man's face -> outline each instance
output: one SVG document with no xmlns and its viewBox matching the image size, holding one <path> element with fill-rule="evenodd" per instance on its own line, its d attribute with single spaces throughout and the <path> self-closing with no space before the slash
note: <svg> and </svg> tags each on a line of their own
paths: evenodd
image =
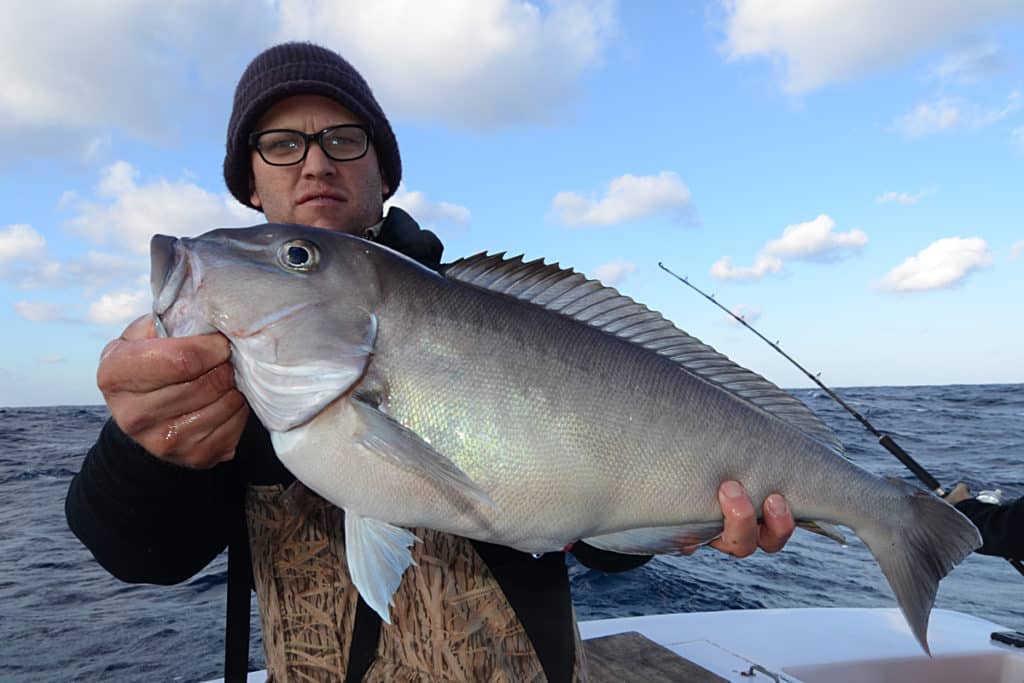
<svg viewBox="0 0 1024 683">
<path fill-rule="evenodd" d="M 329 159 L 317 143 L 311 141 L 305 161 L 289 166 L 272 166 L 264 162 L 256 151 L 250 153 L 254 182 L 251 198 L 253 205 L 262 208 L 269 222 L 298 223 L 341 232 L 361 235 L 364 230 L 380 221 L 382 216 L 383 194 L 390 190 L 383 181 L 374 147 L 371 143 L 366 155 L 358 159 L 340 162 Z M 318 95 L 300 95 L 287 98 L 275 104 L 258 121 L 254 130 L 290 129 L 312 134 L 333 125 L 362 123 L 353 113 L 336 101 Z"/>
</svg>

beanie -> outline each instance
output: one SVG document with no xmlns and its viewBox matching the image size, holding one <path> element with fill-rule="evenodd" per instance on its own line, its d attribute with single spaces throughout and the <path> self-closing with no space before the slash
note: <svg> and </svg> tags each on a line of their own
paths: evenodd
<svg viewBox="0 0 1024 683">
<path fill-rule="evenodd" d="M 369 127 L 383 177 L 388 189 L 385 200 L 395 192 L 401 179 L 401 162 L 396 139 L 387 119 L 368 85 L 359 72 L 337 53 L 311 43 L 289 42 L 271 47 L 255 57 L 242 74 L 235 91 L 232 111 L 228 124 L 223 172 L 228 190 L 242 203 L 253 208 L 251 201 L 251 155 L 248 138 L 260 117 L 278 101 L 294 95 L 321 95 L 337 101 L 348 109 Z"/>
</svg>

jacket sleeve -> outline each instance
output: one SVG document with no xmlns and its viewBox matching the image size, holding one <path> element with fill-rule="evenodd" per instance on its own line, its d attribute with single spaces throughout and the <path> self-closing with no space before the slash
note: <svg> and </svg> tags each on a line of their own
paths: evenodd
<svg viewBox="0 0 1024 683">
<path fill-rule="evenodd" d="M 957 509 L 968 517 L 980 530 L 983 540 L 983 546 L 975 552 L 983 554 L 1000 556 L 1013 559 L 1024 560 L 1024 498 L 1019 498 L 1012 503 L 1005 505 L 996 505 L 984 503 L 975 499 L 964 500 L 956 504 Z"/>
<path fill-rule="evenodd" d="M 231 462 L 204 471 L 187 469 L 159 460 L 122 432 L 113 420 L 108 420 L 95 444 L 84 459 L 81 470 L 72 480 L 65 503 L 65 513 L 70 528 L 106 570 L 123 581 L 134 583 L 172 584 L 186 580 L 203 568 L 226 546 L 232 505 L 236 508 L 241 504 L 241 496 L 231 491 Z"/>
</svg>

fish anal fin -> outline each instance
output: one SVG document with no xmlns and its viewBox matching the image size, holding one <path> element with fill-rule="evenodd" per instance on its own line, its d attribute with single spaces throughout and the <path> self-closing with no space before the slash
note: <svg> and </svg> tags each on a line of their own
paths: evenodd
<svg viewBox="0 0 1024 683">
<path fill-rule="evenodd" d="M 827 522 L 817 521 L 797 520 L 796 525 L 805 530 L 825 537 L 843 546 L 849 545 L 841 529 L 836 525 Z"/>
<path fill-rule="evenodd" d="M 700 522 L 681 525 L 638 528 L 581 539 L 587 544 L 600 549 L 618 553 L 640 555 L 663 554 L 689 554 L 697 546 L 707 544 L 720 536 L 723 528 L 722 520 L 708 522 Z"/>
</svg>

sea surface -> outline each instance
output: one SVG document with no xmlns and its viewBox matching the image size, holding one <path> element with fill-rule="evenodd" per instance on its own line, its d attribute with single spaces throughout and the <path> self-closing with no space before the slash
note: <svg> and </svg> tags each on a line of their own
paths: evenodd
<svg viewBox="0 0 1024 683">
<path fill-rule="evenodd" d="M 66 489 L 107 416 L 105 407 L 0 408 L 0 681 L 198 681 L 220 676 L 222 665 L 226 565 L 223 555 L 192 580 L 174 587 L 126 585 L 106 574 L 67 529 L 62 508 Z M 620 574 L 603 574 L 569 561 L 578 618 L 587 619 L 687 611 L 809 606 L 892 607 L 895 603 L 872 557 L 855 536 L 847 548 L 808 533 L 798 532 L 781 553 L 738 560 L 706 548 L 689 558 L 656 558 L 640 569 Z M 1012 497 L 1024 494 L 1024 385 L 850 388 L 838 392 L 881 431 L 885 431 L 947 486 L 964 479 L 974 490 L 999 488 Z M 972 555 L 941 584 L 936 606 L 960 610 L 1024 631 L 1024 579 L 1003 559 Z M 912 476 L 851 417 L 821 391 L 804 389 L 793 391 L 838 432 L 853 459 L 870 471 L 914 481 Z M 262 668 L 262 651 L 254 612 L 250 668 Z"/>
</svg>

